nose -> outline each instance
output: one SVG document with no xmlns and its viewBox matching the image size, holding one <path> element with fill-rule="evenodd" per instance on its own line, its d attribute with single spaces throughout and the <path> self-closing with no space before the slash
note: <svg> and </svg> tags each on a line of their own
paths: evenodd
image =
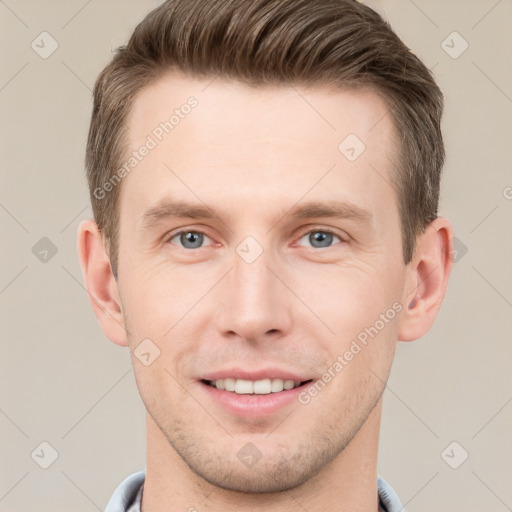
<svg viewBox="0 0 512 512">
<path fill-rule="evenodd" d="M 256 343 L 271 338 L 275 339 L 283 336 L 288 333 L 291 327 L 291 300 L 290 293 L 281 280 L 286 281 L 280 274 L 276 261 L 268 255 L 270 251 L 264 250 L 257 259 L 251 262 L 247 261 L 235 251 L 233 255 L 233 267 L 224 280 L 221 289 L 222 294 L 220 307 L 217 311 L 218 328 L 224 337 L 238 338 L 252 343 Z"/>
</svg>

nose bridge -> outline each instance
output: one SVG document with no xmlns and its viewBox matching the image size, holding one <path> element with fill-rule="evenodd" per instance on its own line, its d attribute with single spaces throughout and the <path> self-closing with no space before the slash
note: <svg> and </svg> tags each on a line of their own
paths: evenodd
<svg viewBox="0 0 512 512">
<path fill-rule="evenodd" d="M 234 261 L 233 278 L 235 282 L 234 285 L 239 298 L 248 303 L 264 301 L 267 304 L 271 294 L 269 293 L 272 286 L 270 278 L 272 275 L 268 268 L 271 264 L 268 251 L 260 254 L 254 261 L 246 259 L 238 251 Z"/>
<path fill-rule="evenodd" d="M 234 333 L 245 339 L 256 340 L 271 331 L 284 331 L 288 329 L 289 316 L 287 303 L 282 298 L 282 285 L 269 269 L 276 265 L 270 249 L 265 249 L 253 237 L 248 237 L 237 246 L 233 255 L 233 269 L 229 274 L 229 278 L 225 292 L 227 296 L 223 303 L 224 310 L 221 315 L 221 328 L 225 333 L 229 332 Z"/>
</svg>

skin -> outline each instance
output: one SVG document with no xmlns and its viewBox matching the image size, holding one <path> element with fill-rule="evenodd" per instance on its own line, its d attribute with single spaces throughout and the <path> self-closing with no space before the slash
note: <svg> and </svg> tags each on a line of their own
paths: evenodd
<svg viewBox="0 0 512 512">
<path fill-rule="evenodd" d="M 129 347 L 138 388 L 147 410 L 147 471 L 142 504 L 143 511 L 160 512 L 165 510 L 238 511 L 377 511 L 377 454 L 383 390 L 389 374 L 397 342 L 417 340 L 430 329 L 442 304 L 452 265 L 452 227 L 448 220 L 439 216 L 418 239 L 413 261 L 406 266 L 403 261 L 398 206 L 390 181 L 394 150 L 393 125 L 384 102 L 375 92 L 283 87 L 253 88 L 220 80 L 196 80 L 176 73 L 165 76 L 138 94 L 128 121 L 130 149 L 139 148 L 150 132 L 193 95 L 199 103 L 121 182 L 118 280 L 113 277 L 105 245 L 93 219 L 81 222 L 78 237 L 80 261 L 92 304 L 105 335 L 116 344 Z M 268 416 L 254 419 L 234 416 L 209 398 L 198 379 L 202 373 L 236 366 L 253 370 L 272 365 L 318 380 L 366 327 L 372 326 L 396 302 L 403 308 L 306 406 L 295 402 Z M 373 214 L 369 224 L 348 218 L 293 218 L 288 212 L 307 201 L 348 201 Z M 218 216 L 208 219 L 165 218 L 150 226 L 143 224 L 143 213 L 168 197 L 209 207 Z M 352 163 L 338 149 L 339 143 L 352 132 L 366 144 L 366 150 Z M 137 345 L 149 337 L 161 354 L 147 367 L 133 355 Z M 252 236 L 264 250 L 254 262 L 248 264 L 235 249 L 248 236 Z M 249 441 L 263 454 L 251 469 L 237 459 L 238 451 Z M 205 233 L 201 248 L 184 248 L 176 234 L 182 229 Z M 337 235 L 319 247 L 308 235 L 329 228 Z"/>
</svg>

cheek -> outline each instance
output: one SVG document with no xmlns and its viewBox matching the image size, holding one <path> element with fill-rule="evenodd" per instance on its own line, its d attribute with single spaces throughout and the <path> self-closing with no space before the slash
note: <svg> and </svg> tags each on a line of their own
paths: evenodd
<svg viewBox="0 0 512 512">
<path fill-rule="evenodd" d="M 138 262 L 140 263 L 125 267 L 125 273 L 122 277 L 128 277 L 123 281 L 122 294 L 122 302 L 125 315 L 132 324 L 133 329 L 145 328 L 156 336 L 161 336 L 184 315 L 197 300 L 201 290 L 201 281 L 197 277 L 192 283 L 183 276 L 182 269 L 169 268 L 169 264 L 148 266 L 147 262 Z"/>
<path fill-rule="evenodd" d="M 137 387 L 142 400 L 147 408 L 155 418 L 165 418 L 168 414 L 169 410 L 179 407 L 180 402 L 186 399 L 186 394 L 183 388 L 176 382 L 180 379 L 175 373 L 174 369 L 168 367 L 165 363 L 165 356 L 163 354 L 150 365 L 146 366 L 139 361 L 136 356 L 132 356 L 132 360 Z"/>
<path fill-rule="evenodd" d="M 157 389 L 161 386 L 167 387 L 174 382 L 171 376 L 177 376 L 183 369 L 184 362 L 189 354 L 197 349 L 201 339 L 198 335 L 198 327 L 207 296 L 215 277 L 203 272 L 185 272 L 181 269 L 159 268 L 140 267 L 134 270 L 126 286 L 122 288 L 121 298 L 125 323 L 128 329 L 134 367 L 139 369 L 140 380 L 152 389 Z M 155 360 L 146 369 L 137 358 L 137 354 L 150 351 L 151 357 L 157 353 Z M 180 394 L 180 390 L 176 388 L 175 393 Z"/>
<path fill-rule="evenodd" d="M 319 269 L 311 274 L 308 280 L 309 286 L 302 288 L 302 295 L 307 303 L 324 325 L 317 323 L 326 336 L 318 336 L 318 340 L 329 360 L 327 365 L 334 365 L 338 360 L 337 371 L 331 370 L 337 375 L 341 372 L 352 382 L 372 369 L 377 375 L 386 374 L 392 361 L 397 339 L 398 319 L 402 306 L 398 300 L 400 296 L 400 279 L 398 273 L 393 277 L 391 273 L 357 264 L 352 266 L 336 267 L 326 272 Z"/>
<path fill-rule="evenodd" d="M 178 332 L 172 332 L 169 336 L 155 340 L 160 352 L 158 356 L 150 365 L 145 366 L 132 351 L 132 361 L 136 382 L 141 398 L 154 420 L 165 430 L 169 430 L 172 421 L 178 419 L 185 423 L 189 422 L 191 417 L 204 414 L 203 406 L 195 399 L 198 384 L 192 370 L 194 359 L 194 355 L 198 353 L 198 349 L 191 337 L 187 338 L 180 336 Z"/>
<path fill-rule="evenodd" d="M 359 264 L 346 264 L 328 267 L 321 266 L 308 272 L 308 277 L 305 282 L 302 277 L 295 284 L 298 294 L 311 309 L 315 311 L 322 320 L 333 328 L 337 336 L 354 335 L 353 329 L 375 322 L 384 311 L 391 306 L 396 296 L 395 285 L 390 289 L 390 283 L 386 283 L 383 278 L 385 273 L 377 269 Z"/>
</svg>

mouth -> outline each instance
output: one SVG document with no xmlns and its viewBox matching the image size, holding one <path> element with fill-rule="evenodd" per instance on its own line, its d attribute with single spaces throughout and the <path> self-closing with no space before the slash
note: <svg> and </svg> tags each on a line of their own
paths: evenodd
<svg viewBox="0 0 512 512">
<path fill-rule="evenodd" d="M 309 373 L 300 373 L 283 368 L 273 367 L 254 369 L 239 367 L 218 369 L 214 372 L 201 374 L 197 381 L 205 397 L 213 407 L 219 407 L 233 417 L 259 421 L 265 418 L 272 420 L 273 415 L 298 404 L 298 396 L 316 379 Z"/>
<path fill-rule="evenodd" d="M 227 378 L 212 380 L 201 379 L 202 383 L 215 389 L 241 395 L 268 395 L 296 389 L 306 385 L 313 381 L 310 379 L 302 381 L 288 379 L 274 378 L 268 378 L 257 380 L 252 380 L 233 378 Z"/>
</svg>

